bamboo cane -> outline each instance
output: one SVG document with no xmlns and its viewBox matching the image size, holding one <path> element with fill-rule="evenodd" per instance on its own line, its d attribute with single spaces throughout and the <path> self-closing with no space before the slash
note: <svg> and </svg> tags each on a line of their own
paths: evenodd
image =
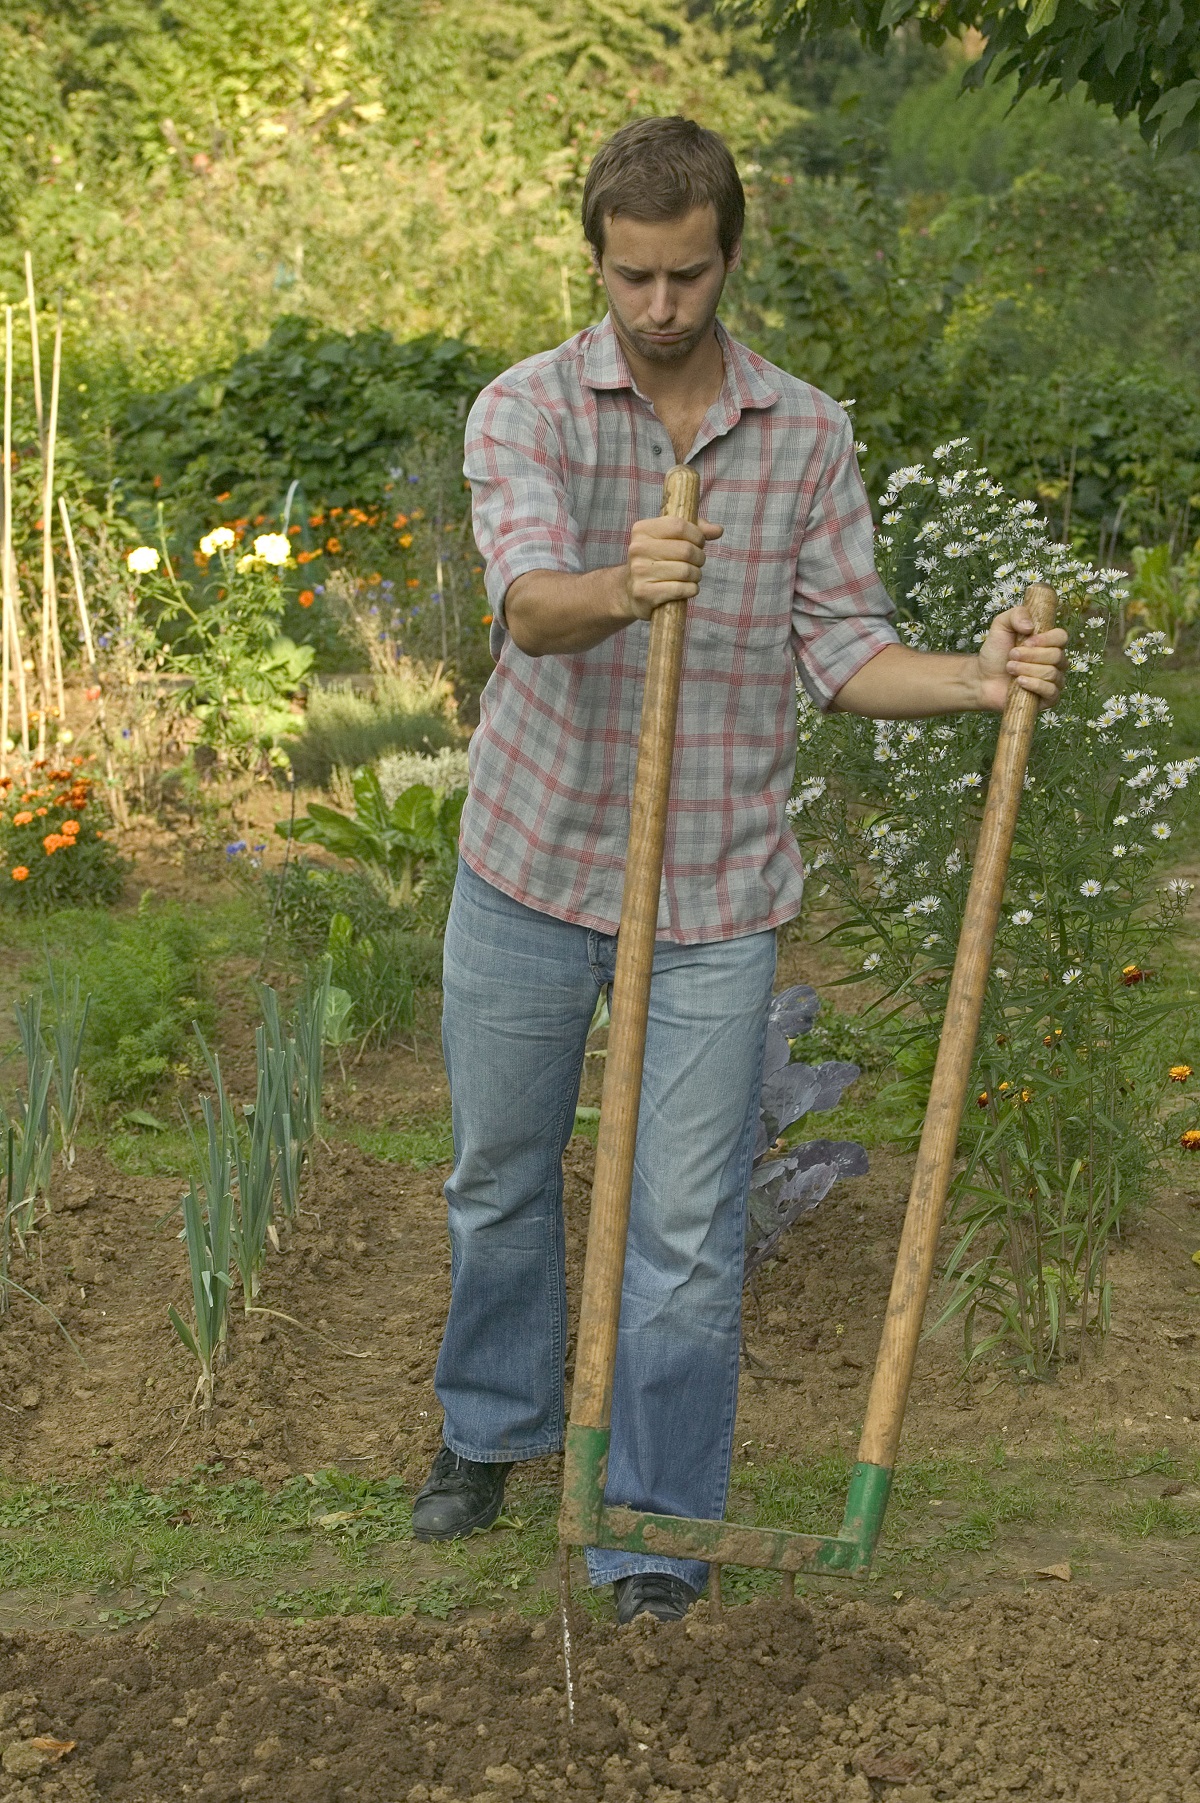
<svg viewBox="0 0 1200 1803">
<path fill-rule="evenodd" d="M 49 421 L 43 445 L 42 535 L 43 539 L 42 604 L 42 651 L 43 697 L 42 720 L 39 736 L 39 751 L 45 753 L 45 721 L 50 711 L 52 675 L 57 715 L 61 729 L 65 714 L 65 701 L 62 676 L 61 636 L 59 630 L 56 582 L 53 549 L 53 488 L 60 386 L 63 325 L 60 297 L 55 334 Z"/>
<path fill-rule="evenodd" d="M 581 1443 L 608 1432 L 631 1193 L 686 616 L 686 603 L 678 600 L 657 607 L 651 621 L 612 1006 L 576 1354 L 568 1461 Z M 696 522 L 699 504 L 699 478 L 693 469 L 679 465 L 666 476 L 662 514 Z M 564 1523 L 582 1498 L 569 1470 L 564 1494 Z"/>
<path fill-rule="evenodd" d="M 858 1466 L 890 1472 L 894 1465 L 929 1291 L 979 1026 L 1027 762 L 1038 709 L 1037 696 L 1013 684 L 1004 709 L 925 1118 L 883 1331 L 858 1452 Z M 1027 589 L 1023 600 L 1039 632 L 1053 626 L 1057 599 L 1052 588 L 1038 582 Z"/>
<path fill-rule="evenodd" d="M 28 311 L 29 315 L 35 410 L 39 449 L 44 443 L 43 401 L 36 299 L 31 251 L 25 250 L 25 269 Z"/>
<path fill-rule="evenodd" d="M 13 310 L 11 305 L 5 305 L 5 369 L 3 443 L 3 516 L 0 540 L 0 587 L 3 599 L 2 628 L 6 657 L 16 690 L 21 727 L 23 757 L 28 761 L 30 753 L 28 700 L 25 679 L 24 660 L 20 637 L 18 597 L 14 579 L 12 540 L 12 423 L 13 401 Z M 3 743 L 8 746 L 7 713 L 8 681 L 5 685 L 6 716 Z"/>
<path fill-rule="evenodd" d="M 99 689 L 97 718 L 105 751 L 107 788 L 116 818 L 123 827 L 128 827 L 128 817 L 116 777 L 107 720 L 106 701 L 98 667 L 95 643 L 78 554 L 66 499 L 59 495 L 59 507 L 69 559 L 89 670 L 93 682 Z"/>
</svg>

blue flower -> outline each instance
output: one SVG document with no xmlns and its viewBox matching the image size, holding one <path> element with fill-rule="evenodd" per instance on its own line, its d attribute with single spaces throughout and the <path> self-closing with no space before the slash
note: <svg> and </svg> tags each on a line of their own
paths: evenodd
<svg viewBox="0 0 1200 1803">
<path fill-rule="evenodd" d="M 325 593 L 325 589 L 324 585 L 315 585 L 314 589 L 314 593 L 318 595 L 322 595 Z"/>
<path fill-rule="evenodd" d="M 122 731 L 122 737 L 125 739 L 130 739 L 132 735 L 131 729 L 125 727 Z"/>
<path fill-rule="evenodd" d="M 413 485 L 418 484 L 420 479 L 418 475 L 410 474 L 407 479 L 408 483 Z"/>
<path fill-rule="evenodd" d="M 226 856 L 231 858 L 248 849 L 246 840 L 239 840 L 225 844 L 225 850 Z"/>
<path fill-rule="evenodd" d="M 256 853 L 262 853 L 266 848 L 265 842 L 263 843 L 255 844 L 252 849 Z"/>
<path fill-rule="evenodd" d="M 383 580 L 381 586 L 384 591 L 390 591 L 394 590 L 395 584 L 393 580 Z"/>
<path fill-rule="evenodd" d="M 112 635 L 107 633 L 101 633 L 98 637 L 98 644 L 103 648 L 107 649 L 110 645 L 112 641 Z"/>
</svg>

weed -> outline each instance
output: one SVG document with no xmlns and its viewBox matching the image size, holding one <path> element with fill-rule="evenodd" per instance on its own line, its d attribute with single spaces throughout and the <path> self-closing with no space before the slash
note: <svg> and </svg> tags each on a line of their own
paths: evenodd
<svg viewBox="0 0 1200 1803">
<path fill-rule="evenodd" d="M 453 1160 L 453 1137 L 451 1120 L 447 1117 L 434 1117 L 403 1128 L 373 1128 L 350 1125 L 340 1129 L 340 1136 L 381 1161 L 403 1165 L 422 1171 Z"/>
</svg>

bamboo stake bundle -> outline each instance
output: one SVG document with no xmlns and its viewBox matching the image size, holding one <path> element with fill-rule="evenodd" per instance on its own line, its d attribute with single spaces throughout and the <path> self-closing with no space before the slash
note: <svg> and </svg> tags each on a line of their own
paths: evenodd
<svg viewBox="0 0 1200 1803">
<path fill-rule="evenodd" d="M 4 655 L 3 728 L 0 732 L 0 754 L 6 767 L 9 732 L 9 694 L 11 681 L 16 691 L 21 727 L 22 752 L 27 761 L 30 753 L 28 704 L 23 655 L 20 636 L 17 589 L 15 584 L 12 543 L 12 421 L 13 399 L 13 308 L 5 305 L 5 367 L 3 441 L 3 512 L 0 542 L 0 588 L 3 604 L 1 630 Z"/>
</svg>

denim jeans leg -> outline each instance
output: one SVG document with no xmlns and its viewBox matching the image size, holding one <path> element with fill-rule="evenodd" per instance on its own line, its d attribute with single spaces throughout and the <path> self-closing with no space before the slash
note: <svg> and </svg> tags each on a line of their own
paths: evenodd
<svg viewBox="0 0 1200 1803">
<path fill-rule="evenodd" d="M 573 1128 L 585 1043 L 600 986 L 589 958 L 589 930 L 534 911 L 504 896 L 460 863 L 445 939 L 443 1043 L 452 1096 L 455 1165 L 446 1187 L 451 1245 L 452 1298 L 434 1383 L 444 1412 L 444 1442 L 461 1457 L 492 1463 L 528 1459 L 560 1448 L 563 1434 L 563 1370 L 566 1330 L 562 1208 L 562 1155 Z"/>
<path fill-rule="evenodd" d="M 660 943 L 656 950 L 614 1388 L 612 1428 L 606 1500 L 640 1509 L 710 1519 L 724 1515 L 736 1412 L 746 1205 L 757 1116 L 767 1012 L 776 966 L 775 934 L 764 932 L 716 944 L 682 947 Z M 707 1581 L 706 1563 L 588 1548 L 587 1563 L 593 1585 L 641 1571 L 672 1572 L 699 1590 Z"/>
</svg>

